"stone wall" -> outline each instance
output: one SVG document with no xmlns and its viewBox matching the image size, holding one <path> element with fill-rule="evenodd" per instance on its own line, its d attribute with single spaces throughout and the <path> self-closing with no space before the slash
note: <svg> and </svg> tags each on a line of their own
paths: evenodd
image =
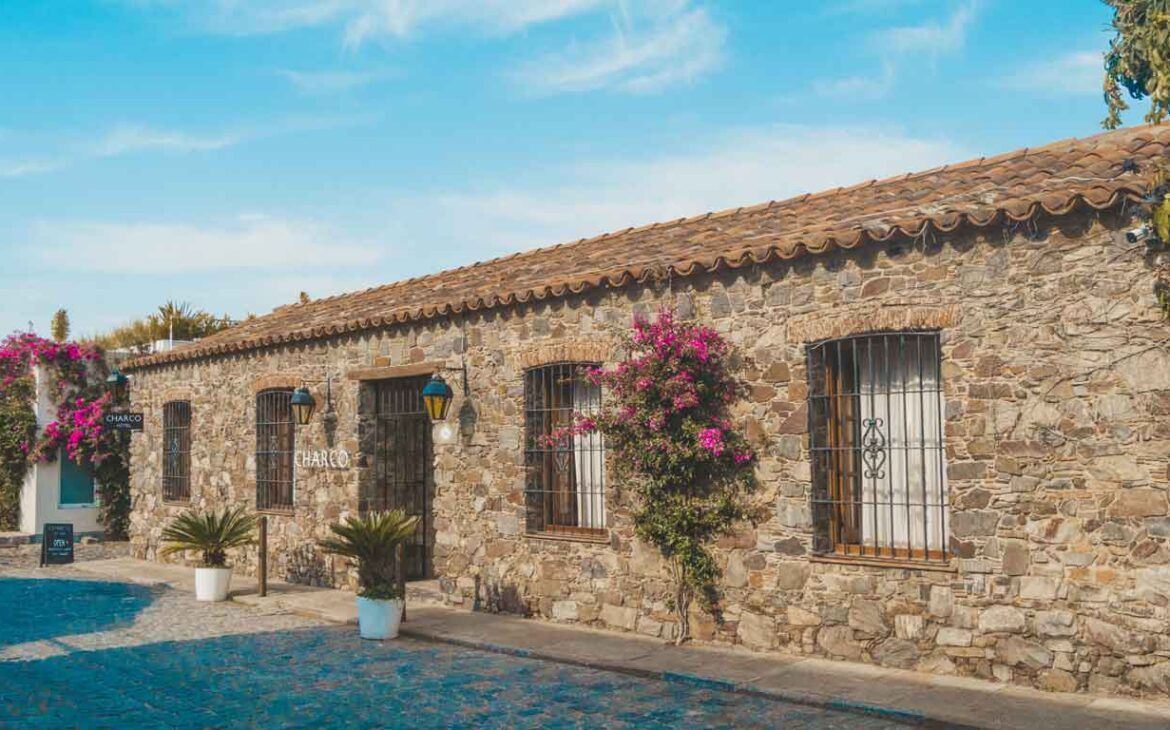
<svg viewBox="0 0 1170 730">
<path fill-rule="evenodd" d="M 133 445 L 133 544 L 136 555 L 155 558 L 160 527 L 183 506 L 162 503 L 159 484 L 161 408 L 168 392 L 190 395 L 193 405 L 193 502 L 200 507 L 254 502 L 254 390 L 260 378 L 334 378 L 333 401 L 338 417 L 331 441 L 358 455 L 355 469 L 298 474 L 295 514 L 270 518 L 274 575 L 313 583 L 350 583 L 343 565 L 313 548 L 331 522 L 354 511 L 371 458 L 358 437 L 360 382 L 345 375 L 414 363 L 467 368 L 468 394 L 457 371 L 446 373 L 458 392 L 451 419 L 463 426 L 452 443 L 434 445 L 434 565 L 450 601 L 668 638 L 674 633 L 665 570 L 657 554 L 633 538 L 620 482 L 608 485 L 609 542 L 600 543 L 525 536 L 522 376 L 525 367 L 583 353 L 612 361 L 614 343 L 635 312 L 650 313 L 663 304 L 716 327 L 735 345 L 748 396 L 736 413 L 762 452 L 758 475 L 772 509 L 769 520 L 722 542 L 724 623 L 697 615 L 692 623 L 700 639 L 1067 690 L 1137 693 L 1170 692 L 1170 521 L 1167 498 L 1170 445 L 1170 330 L 1158 317 L 1149 262 L 1124 242 L 1119 221 L 1084 213 L 1013 230 L 995 228 L 677 280 L 669 287 L 635 287 L 307 344 L 135 371 L 132 398 L 148 419 Z M 816 339 L 884 328 L 941 329 L 952 565 L 944 570 L 813 556 L 805 344 Z M 321 418 L 297 434 L 301 448 L 323 448 L 329 440 Z"/>
</svg>

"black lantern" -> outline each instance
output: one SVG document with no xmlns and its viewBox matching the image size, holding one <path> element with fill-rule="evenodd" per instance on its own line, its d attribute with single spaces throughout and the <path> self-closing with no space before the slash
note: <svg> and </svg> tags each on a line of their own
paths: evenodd
<svg viewBox="0 0 1170 730">
<path fill-rule="evenodd" d="M 299 425 L 303 426 L 308 424 L 314 411 L 316 403 L 314 398 L 306 387 L 302 387 L 295 390 L 292 395 L 290 403 L 295 422 Z"/>
<path fill-rule="evenodd" d="M 432 421 L 441 421 L 446 418 L 453 395 L 452 389 L 440 375 L 434 374 L 423 388 L 422 393 L 425 408 Z"/>
<path fill-rule="evenodd" d="M 129 378 L 122 373 L 118 368 L 114 368 L 106 379 L 106 386 L 113 399 L 115 404 L 122 403 L 127 393 Z"/>
</svg>

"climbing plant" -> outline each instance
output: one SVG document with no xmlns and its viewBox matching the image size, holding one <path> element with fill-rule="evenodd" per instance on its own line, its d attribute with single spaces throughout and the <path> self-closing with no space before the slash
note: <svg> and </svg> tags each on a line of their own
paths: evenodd
<svg viewBox="0 0 1170 730">
<path fill-rule="evenodd" d="M 1113 11 L 1112 24 L 1115 34 L 1104 57 L 1105 74 L 1104 91 L 1108 114 L 1102 125 L 1111 130 L 1121 125 L 1121 113 L 1129 107 L 1124 97 L 1126 93 L 1135 100 L 1149 98 L 1150 106 L 1144 120 L 1149 123 L 1157 123 L 1165 119 L 1170 109 L 1170 0 L 1103 0 Z"/>
<path fill-rule="evenodd" d="M 693 601 L 719 618 L 717 583 L 721 572 L 710 546 L 717 537 L 730 534 L 744 521 L 755 517 L 757 506 L 753 505 L 755 453 L 730 419 L 729 408 L 738 396 L 738 384 L 729 372 L 729 346 L 713 329 L 676 322 L 671 312 L 663 311 L 652 321 L 637 318 L 624 343 L 628 356 L 612 370 L 590 370 L 590 379 L 606 388 L 606 404 L 599 414 L 579 417 L 570 430 L 574 432 L 600 431 L 604 436 L 613 469 L 632 494 L 631 514 L 637 536 L 658 548 L 670 565 L 674 586 L 673 608 L 680 624 L 676 639 L 680 643 L 689 637 L 689 609 Z M 553 439 L 565 438 L 565 433 L 554 433 Z"/>
<path fill-rule="evenodd" d="M 0 518 L 14 524 L 18 516 L 15 509 L 5 510 L 4 505 L 16 503 L 25 474 L 36 462 L 52 462 L 63 452 L 71 460 L 91 470 L 101 488 L 102 521 L 108 537 L 124 538 L 128 524 L 128 461 L 126 444 L 119 434 L 104 428 L 101 420 L 111 404 L 104 383 L 107 372 L 101 351 L 93 347 L 45 339 L 31 333 L 15 333 L 0 342 L 0 505 Z M 57 405 L 54 419 L 38 430 L 34 408 L 36 390 L 35 369 L 38 365 L 45 375 L 45 396 Z"/>
</svg>

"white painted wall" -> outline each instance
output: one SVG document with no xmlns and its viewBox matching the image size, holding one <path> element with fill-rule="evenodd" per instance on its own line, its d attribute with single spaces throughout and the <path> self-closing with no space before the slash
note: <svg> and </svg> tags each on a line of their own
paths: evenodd
<svg viewBox="0 0 1170 730">
<path fill-rule="evenodd" d="M 75 534 L 101 532 L 97 505 L 90 506 L 61 508 L 60 503 L 60 465 L 57 461 L 49 463 L 39 463 L 32 467 L 26 475 L 21 494 L 21 514 L 20 531 L 31 534 L 41 534 L 45 523 L 73 523 Z M 42 428 L 56 418 L 56 407 L 46 386 L 48 374 L 43 367 L 38 366 L 34 372 L 36 383 L 36 414 L 38 427 Z M 100 487 L 95 484 L 95 502 Z"/>
</svg>

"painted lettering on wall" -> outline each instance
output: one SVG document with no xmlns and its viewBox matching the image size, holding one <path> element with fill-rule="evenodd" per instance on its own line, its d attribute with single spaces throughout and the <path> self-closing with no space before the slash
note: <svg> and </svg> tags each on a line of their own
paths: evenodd
<svg viewBox="0 0 1170 730">
<path fill-rule="evenodd" d="M 295 467 L 300 468 L 345 469 L 350 468 L 351 460 L 349 453 L 344 449 L 322 449 L 318 450 L 296 450 L 295 455 Z"/>
</svg>

